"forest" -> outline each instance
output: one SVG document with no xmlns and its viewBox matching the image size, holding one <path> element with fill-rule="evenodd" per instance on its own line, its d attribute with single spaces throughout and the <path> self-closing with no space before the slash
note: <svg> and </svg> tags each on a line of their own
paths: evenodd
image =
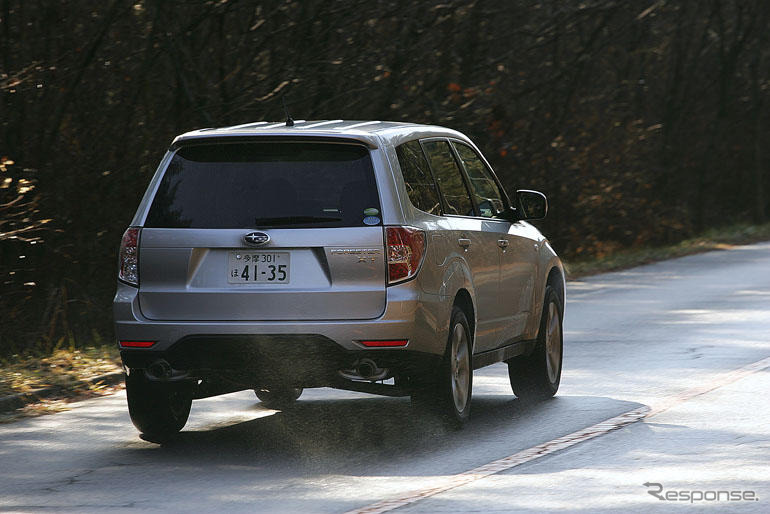
<svg viewBox="0 0 770 514">
<path fill-rule="evenodd" d="M 322 0 L 78 0 L 0 0 L 0 355 L 67 344 L 111 343 L 111 300 L 115 291 L 118 244 L 162 155 L 175 135 L 193 129 L 284 118 L 282 99 L 295 119 L 397 120 L 444 125 L 464 132 L 478 144 L 509 191 L 522 187 L 546 192 L 552 210 L 539 225 L 565 260 L 597 257 L 622 249 L 667 244 L 731 222 L 766 222 L 770 176 L 770 3 L 765 0 Z"/>
</svg>

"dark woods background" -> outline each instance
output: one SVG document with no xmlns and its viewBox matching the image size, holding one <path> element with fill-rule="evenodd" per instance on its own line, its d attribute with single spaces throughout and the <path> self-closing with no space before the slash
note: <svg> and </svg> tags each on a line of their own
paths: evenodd
<svg viewBox="0 0 770 514">
<path fill-rule="evenodd" d="M 105 0 L 94 1 L 0 0 L 0 316 L 0 353 L 111 338 L 110 302 L 114 289 L 118 243 L 165 148 L 175 134 L 196 128 L 284 118 L 279 96 L 284 95 L 295 119 L 380 119 L 442 124 L 464 131 L 479 144 L 510 191 L 520 186 L 542 190 L 550 197 L 552 211 L 541 227 L 566 259 L 603 255 L 623 247 L 671 243 L 705 228 L 736 221 L 763 221 L 766 216 L 770 134 L 770 1 L 652 0 L 369 1 Z"/>
</svg>

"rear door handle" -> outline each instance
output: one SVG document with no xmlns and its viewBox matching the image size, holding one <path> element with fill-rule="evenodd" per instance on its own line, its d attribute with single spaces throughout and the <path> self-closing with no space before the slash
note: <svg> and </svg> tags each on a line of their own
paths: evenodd
<svg viewBox="0 0 770 514">
<path fill-rule="evenodd" d="M 466 249 L 471 245 L 471 240 L 466 238 L 461 238 L 457 240 L 459 245 L 460 246 Z"/>
<path fill-rule="evenodd" d="M 509 241 L 506 239 L 501 239 L 497 241 L 499 247 L 505 249 L 503 248 L 507 248 L 509 245 Z"/>
</svg>

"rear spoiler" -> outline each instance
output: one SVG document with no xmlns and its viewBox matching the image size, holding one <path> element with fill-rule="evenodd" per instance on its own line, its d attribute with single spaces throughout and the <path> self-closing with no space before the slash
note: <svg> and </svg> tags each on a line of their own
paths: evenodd
<svg viewBox="0 0 770 514">
<path fill-rule="evenodd" d="M 213 135 L 197 133 L 193 135 L 186 135 L 177 137 L 169 147 L 169 151 L 173 151 L 184 146 L 219 143 L 253 142 L 257 141 L 262 142 L 283 142 L 310 141 L 318 143 L 353 144 L 365 146 L 370 149 L 375 149 L 379 147 L 370 137 L 353 135 L 339 135 L 339 136 L 304 134 L 299 134 L 295 131 L 284 134 L 276 134 L 272 133 L 268 135 L 220 134 Z"/>
</svg>

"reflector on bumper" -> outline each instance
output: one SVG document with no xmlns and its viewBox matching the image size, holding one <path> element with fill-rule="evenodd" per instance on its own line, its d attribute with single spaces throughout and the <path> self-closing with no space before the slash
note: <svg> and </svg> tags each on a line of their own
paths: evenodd
<svg viewBox="0 0 770 514">
<path fill-rule="evenodd" d="M 402 340 L 371 340 L 359 341 L 360 344 L 367 347 L 402 347 L 407 345 L 408 341 L 406 338 Z"/>
<path fill-rule="evenodd" d="M 121 348 L 148 348 L 154 345 L 157 341 L 120 341 L 119 343 Z"/>
</svg>

